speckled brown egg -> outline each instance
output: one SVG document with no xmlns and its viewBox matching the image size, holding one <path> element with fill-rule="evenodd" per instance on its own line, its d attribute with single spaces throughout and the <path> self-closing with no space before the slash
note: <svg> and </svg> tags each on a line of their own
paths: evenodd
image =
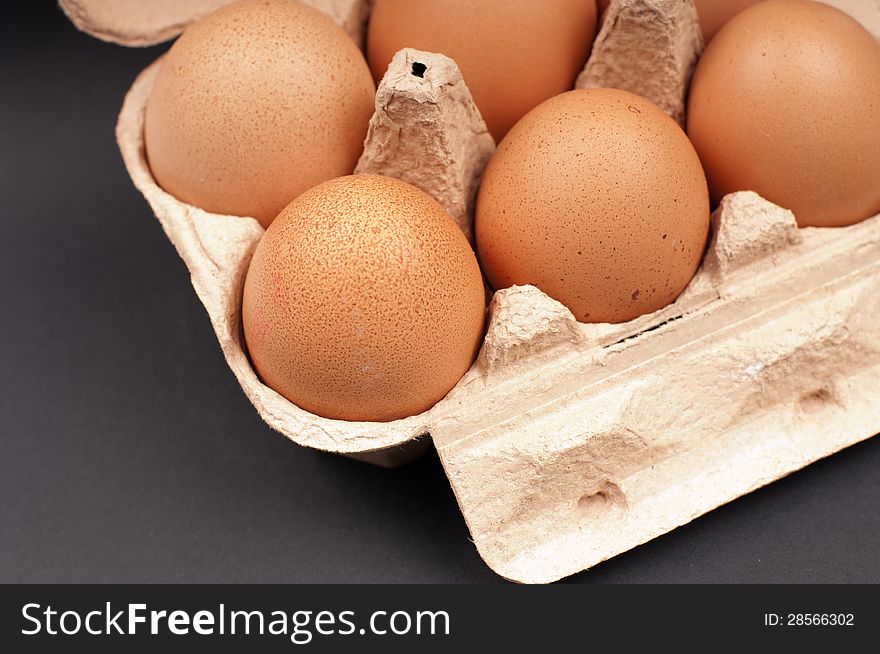
<svg viewBox="0 0 880 654">
<path fill-rule="evenodd" d="M 349 420 L 387 421 L 419 413 L 431 407 L 455 385 L 471 365 L 482 338 L 486 297 L 476 256 L 455 222 L 434 199 L 407 183 L 383 176 L 359 175 L 330 180 L 302 194 L 282 211 L 259 242 L 247 274 L 243 298 L 244 334 L 252 362 L 263 382 L 302 408 L 325 417 Z"/>
<path fill-rule="evenodd" d="M 745 9 L 761 1 L 762 0 L 695 0 L 696 6 L 704 40 L 708 43 L 721 28 L 732 18 Z"/>
<path fill-rule="evenodd" d="M 479 192 L 475 226 L 478 251 L 484 271 L 495 289 L 530 283 L 567 306 L 578 320 L 588 322 L 623 322 L 670 304 L 688 284 L 700 262 L 708 234 L 709 204 L 706 182 L 697 154 L 678 125 L 653 103 L 629 92 L 610 89 L 569 91 L 538 106 L 511 130 L 490 161 Z"/>
<path fill-rule="evenodd" d="M 145 142 L 150 168 L 160 186 L 181 200 L 215 213 L 255 217 L 265 226 L 296 196 L 316 183 L 352 172 L 359 158 L 374 105 L 375 89 L 364 56 L 345 32 L 322 13 L 293 0 L 244 0 L 220 9 L 188 28 L 163 58 L 146 109 Z"/>
<path fill-rule="evenodd" d="M 804 0 L 768 0 L 738 14 L 714 37 L 697 66 L 690 90 L 687 129 L 705 168 L 713 201 L 718 202 L 725 194 L 739 190 L 753 190 L 774 203 L 792 210 L 801 226 L 840 226 L 855 223 L 880 211 L 880 94 L 880 45 L 862 26 L 843 12 L 821 3 Z"/>
<path fill-rule="evenodd" d="M 596 6 L 594 0 L 554 0 L 548 3 L 528 0 L 375 0 L 368 29 L 367 47 L 370 66 L 377 82 L 383 77 L 394 54 L 404 47 L 445 54 L 455 60 L 492 136 L 499 141 L 518 119 L 542 101 L 572 88 L 589 55 L 596 28 Z"/>
</svg>

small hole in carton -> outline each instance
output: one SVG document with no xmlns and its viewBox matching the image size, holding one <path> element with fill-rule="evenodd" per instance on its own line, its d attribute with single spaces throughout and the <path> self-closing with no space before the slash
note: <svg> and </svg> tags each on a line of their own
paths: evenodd
<svg viewBox="0 0 880 654">
<path fill-rule="evenodd" d="M 421 78 L 423 78 L 427 68 L 425 64 L 418 62 L 413 62 L 411 67 L 411 71 L 412 75 Z"/>
<path fill-rule="evenodd" d="M 814 413 L 831 403 L 836 403 L 836 399 L 833 392 L 828 387 L 823 387 L 810 392 L 802 396 L 799 401 L 800 408 L 805 413 Z"/>
<path fill-rule="evenodd" d="M 610 498 L 603 490 L 592 494 L 586 494 L 580 497 L 578 501 L 578 510 L 582 513 L 592 513 L 603 510 L 611 502 Z"/>
<path fill-rule="evenodd" d="M 583 520 L 590 521 L 602 519 L 619 510 L 625 509 L 627 505 L 626 498 L 619 486 L 607 480 L 597 491 L 585 493 L 576 502 L 578 517 Z"/>
</svg>

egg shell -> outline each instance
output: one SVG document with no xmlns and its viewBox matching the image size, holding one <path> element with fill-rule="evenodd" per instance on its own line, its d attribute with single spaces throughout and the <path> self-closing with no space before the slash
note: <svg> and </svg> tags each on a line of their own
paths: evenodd
<svg viewBox="0 0 880 654">
<path fill-rule="evenodd" d="M 769 0 L 740 13 L 718 33 L 697 65 L 689 97 L 687 131 L 703 162 L 714 203 L 735 190 L 753 190 L 774 203 L 792 210 L 802 226 L 840 226 L 854 223 L 880 212 L 880 80 L 880 45 L 859 23 L 841 11 L 813 0 Z"/>
<path fill-rule="evenodd" d="M 150 166 L 160 186 L 178 198 L 211 212 L 255 217 L 265 226 L 296 196 L 321 181 L 351 173 L 357 163 L 373 108 L 375 90 L 364 57 L 345 32 L 321 12 L 297 2 L 282 0 L 243 0 L 212 13 L 186 30 L 164 57 L 146 111 L 145 143 Z"/>
<path fill-rule="evenodd" d="M 309 412 L 336 419 L 386 421 L 422 413 L 443 397 L 470 367 L 482 339 L 485 308 L 483 282 L 476 259 L 461 230 L 437 202 L 406 182 L 383 176 L 359 175 L 330 180 L 305 192 L 283 210 L 263 236 L 253 256 L 244 286 L 243 307 L 244 334 L 252 361 L 263 382 Z"/>
<path fill-rule="evenodd" d="M 614 89 L 575 90 L 546 101 L 523 118 L 500 144 L 485 173 L 477 200 L 476 231 L 478 250 L 483 269 L 495 289 L 531 283 L 567 306 L 579 321 L 620 323 L 668 305 L 681 293 L 699 266 L 708 234 L 709 208 L 706 182 L 696 154 L 680 127 L 656 106 L 636 94 Z"/>
<path fill-rule="evenodd" d="M 694 0 L 697 9 L 705 42 L 709 43 L 716 33 L 733 17 L 745 9 L 762 0 Z"/>
<path fill-rule="evenodd" d="M 528 0 L 484 0 L 475 3 L 468 0 L 375 0 L 369 24 L 367 39 L 368 59 L 377 83 L 382 78 L 394 54 L 405 47 L 443 54 L 455 60 L 494 138 L 499 141 L 519 118 L 545 99 L 571 89 L 589 54 L 596 29 L 596 8 L 593 0 L 555 0 L 550 4 Z"/>
</svg>

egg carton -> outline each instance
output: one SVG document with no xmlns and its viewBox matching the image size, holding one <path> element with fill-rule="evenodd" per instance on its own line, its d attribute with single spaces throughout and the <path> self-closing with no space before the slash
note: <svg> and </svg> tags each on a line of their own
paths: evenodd
<svg viewBox="0 0 880 654">
<path fill-rule="evenodd" d="M 389 467 L 401 465 L 423 453 L 433 441 L 481 557 L 499 575 L 520 582 L 548 582 L 576 573 L 684 524 L 716 507 L 880 432 L 880 215 L 847 228 L 798 228 L 793 215 L 748 191 L 726 196 L 712 218 L 711 238 L 702 267 L 674 304 L 623 324 L 579 324 L 565 307 L 530 285 L 496 291 L 491 299 L 486 337 L 474 365 L 444 399 L 422 414 L 386 423 L 334 421 L 305 412 L 260 382 L 246 355 L 240 316 L 243 280 L 262 229 L 255 219 L 211 214 L 177 200 L 157 186 L 144 157 L 143 117 L 158 61 L 139 75 L 127 95 L 116 126 L 120 150 L 134 185 L 142 192 L 191 273 L 193 287 L 206 308 L 229 367 L 265 422 L 298 444 Z M 387 174 L 415 184 L 439 200 L 470 238 L 476 187 L 495 146 L 452 59 L 407 48 L 396 55 L 378 89 L 375 110 L 357 172 Z M 692 0 L 618 0 L 612 2 L 577 87 L 620 86 L 646 96 L 681 121 L 688 81 L 702 44 Z M 102 38 L 132 46 L 169 39 L 191 21 L 229 0 L 118 2 L 60 0 L 77 26 Z M 370 5 L 366 0 L 308 0 L 328 13 L 361 44 Z M 834 0 L 876 34 L 880 36 L 880 0 Z"/>
</svg>

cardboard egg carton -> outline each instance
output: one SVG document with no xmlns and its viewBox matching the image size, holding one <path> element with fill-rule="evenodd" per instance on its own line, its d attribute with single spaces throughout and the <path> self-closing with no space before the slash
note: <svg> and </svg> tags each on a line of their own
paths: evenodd
<svg viewBox="0 0 880 654">
<path fill-rule="evenodd" d="M 578 572 L 688 522 L 706 512 L 880 431 L 880 215 L 845 229 L 798 228 L 792 214 L 747 191 L 727 196 L 713 216 L 711 240 L 702 266 L 684 293 L 670 306 L 623 324 L 579 324 L 565 307 L 530 285 L 505 289 L 492 295 L 486 339 L 472 368 L 443 400 L 422 414 L 387 423 L 333 421 L 305 412 L 261 383 L 247 358 L 240 320 L 242 286 L 251 255 L 263 231 L 255 219 L 210 214 L 164 193 L 151 175 L 144 153 L 143 116 L 158 62 L 147 68 L 132 85 L 119 117 L 117 136 L 125 165 L 189 269 L 194 289 L 206 308 L 227 362 L 247 395 L 267 424 L 299 444 L 386 466 L 401 465 L 435 445 L 480 554 L 493 570 L 510 580 L 545 583 Z M 471 237 L 475 192 L 494 145 L 452 59 L 407 48 L 396 55 L 378 90 L 375 111 L 357 171 L 397 176 L 434 195 Z M 612 2 L 578 86 L 618 86 L 646 95 L 678 120 L 682 118 L 689 77 L 703 45 L 691 0 L 621 0 Z M 116 3 L 61 0 L 76 24 L 100 37 L 135 45 L 161 41 L 224 1 L 130 3 L 154 8 L 149 20 Z M 365 0 L 310 0 L 361 41 L 370 4 Z M 834 0 L 872 30 L 880 36 L 880 0 Z"/>
</svg>

